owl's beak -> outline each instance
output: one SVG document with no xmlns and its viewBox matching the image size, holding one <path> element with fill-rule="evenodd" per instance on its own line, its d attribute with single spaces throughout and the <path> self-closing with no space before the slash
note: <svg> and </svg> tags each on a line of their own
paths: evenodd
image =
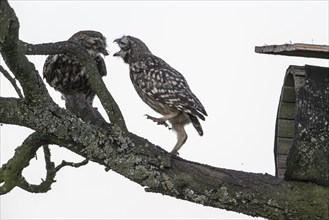
<svg viewBox="0 0 329 220">
<path fill-rule="evenodd" d="M 123 51 L 121 50 L 113 54 L 113 56 L 118 56 L 122 57 L 123 55 Z"/>
<path fill-rule="evenodd" d="M 121 39 L 123 38 L 117 38 L 119 39 L 115 39 L 113 42 L 113 43 L 117 43 L 121 50 L 113 54 L 113 56 L 118 56 L 123 58 L 124 56 L 125 58 L 126 52 L 120 47 Z"/>
<path fill-rule="evenodd" d="M 117 38 L 119 39 L 116 39 L 112 42 L 114 43 L 118 43 L 119 45 L 119 43 L 121 39 L 122 38 Z"/>
<path fill-rule="evenodd" d="M 104 48 L 101 52 L 104 56 L 105 56 L 109 55 L 109 51 Z"/>
</svg>

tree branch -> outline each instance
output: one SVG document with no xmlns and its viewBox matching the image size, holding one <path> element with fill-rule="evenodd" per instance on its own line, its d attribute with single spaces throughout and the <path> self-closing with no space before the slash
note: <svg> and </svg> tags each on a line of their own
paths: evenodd
<svg viewBox="0 0 329 220">
<path fill-rule="evenodd" d="M 13 11 L 5 0 L 0 0 L 0 7 L 1 13 L 0 20 L 0 49 L 5 58 L 7 65 L 19 81 L 23 89 L 26 99 L 0 98 L 0 123 L 16 124 L 34 129 L 36 132 L 29 136 L 17 150 L 13 158 L 0 168 L 0 194 L 8 193 L 15 185 L 32 192 L 43 192 L 50 189 L 51 183 L 56 172 L 66 165 L 79 166 L 85 162 L 77 164 L 64 162 L 56 167 L 50 160 L 50 152 L 48 147 L 44 147 L 47 173 L 46 181 L 37 186 L 28 184 L 21 174 L 37 150 L 44 144 L 56 144 L 64 147 L 87 159 L 105 166 L 107 170 L 111 169 L 144 187 L 148 192 L 155 192 L 196 203 L 243 213 L 254 216 L 259 216 L 271 219 L 327 219 L 329 215 L 329 188 L 310 183 L 284 181 L 270 175 L 250 173 L 213 167 L 185 160 L 178 157 L 170 157 L 169 153 L 159 147 L 136 135 L 127 132 L 121 113 L 107 90 L 96 69 L 95 64 L 87 54 L 81 48 L 66 42 L 61 42 L 49 45 L 56 47 L 56 53 L 67 52 L 75 54 L 85 65 L 93 88 L 96 92 L 104 106 L 113 124 L 105 124 L 101 126 L 82 121 L 75 115 L 59 107 L 49 99 L 40 97 L 44 96 L 44 85 L 39 79 L 34 68 L 21 53 L 21 49 L 17 46 L 18 38 L 18 21 Z M 38 54 L 36 47 L 24 51 L 28 54 Z M 40 55 L 45 52 L 39 49 Z"/>
<path fill-rule="evenodd" d="M 21 48 L 25 54 L 30 55 L 40 55 L 61 54 L 65 53 L 74 54 L 86 68 L 86 72 L 89 76 L 89 80 L 91 85 L 93 89 L 96 93 L 100 100 L 111 122 L 117 124 L 124 132 L 128 131 L 122 114 L 119 107 L 112 96 L 107 89 L 97 70 L 96 65 L 94 61 L 87 52 L 86 50 L 78 45 L 65 41 L 53 43 L 35 44 L 35 45 L 20 41 Z"/>
<path fill-rule="evenodd" d="M 88 159 L 103 165 L 109 170 L 113 170 L 146 188 L 147 191 L 160 193 L 174 197 L 205 205 L 243 213 L 254 216 L 260 216 L 272 219 L 289 218 L 302 213 L 306 216 L 313 217 L 313 207 L 317 207 L 319 219 L 325 219 L 329 212 L 328 202 L 329 196 L 329 189 L 312 183 L 287 182 L 269 175 L 257 174 L 212 167 L 185 160 L 181 158 L 175 157 L 170 160 L 170 154 L 159 147 L 136 135 L 123 132 L 118 126 L 109 124 L 101 127 L 86 123 L 76 118 L 76 116 L 60 108 L 40 111 L 35 107 L 29 107 L 23 102 L 18 102 L 16 114 L 12 118 L 22 117 L 17 121 L 29 127 L 35 127 L 38 131 L 43 132 L 52 143 L 62 146 Z M 20 115 L 30 115 L 29 119 Z"/>
<path fill-rule="evenodd" d="M 28 136 L 25 140 L 20 147 L 17 148 L 15 153 L 13 157 L 5 164 L 0 168 L 0 182 L 4 184 L 0 188 L 0 195 L 7 193 L 13 189 L 14 187 L 19 186 L 25 189 L 24 187 L 27 183 L 22 175 L 23 169 L 29 165 L 29 161 L 34 157 L 38 149 L 44 144 L 48 143 L 48 140 L 37 132 L 36 132 Z"/>
<path fill-rule="evenodd" d="M 0 183 L 3 183 L 0 187 L 0 195 L 10 192 L 13 188 L 17 186 L 29 192 L 38 193 L 44 193 L 50 190 L 52 185 L 55 181 L 55 177 L 58 171 L 65 166 L 69 166 L 77 168 L 87 164 L 88 160 L 86 159 L 79 163 L 75 163 L 63 161 L 61 164 L 55 167 L 54 163 L 50 160 L 51 156 L 50 151 L 48 144 L 52 142 L 47 138 L 39 133 L 35 132 L 28 137 L 22 144 L 21 146 L 17 148 L 14 156 L 5 164 L 0 168 Z M 46 175 L 46 179 L 42 181 L 39 185 L 29 184 L 26 180 L 22 175 L 23 169 L 29 165 L 30 160 L 34 158 L 37 151 L 42 145 L 43 146 L 46 168 L 47 173 Z"/>
<path fill-rule="evenodd" d="M 30 184 L 22 177 L 19 182 L 17 186 L 29 192 L 36 193 L 44 193 L 48 192 L 51 188 L 51 185 L 55 182 L 55 177 L 58 171 L 62 168 L 66 166 L 69 166 L 77 168 L 87 164 L 88 160 L 86 159 L 79 163 L 77 163 L 67 162 L 63 160 L 61 164 L 55 167 L 55 165 L 51 160 L 51 155 L 50 150 L 48 145 L 44 145 L 43 147 L 47 173 L 46 175 L 46 179 L 42 181 L 39 185 Z"/>
<path fill-rule="evenodd" d="M 64 160 L 62 161 L 60 165 L 57 166 L 55 170 L 58 171 L 62 168 L 66 166 L 75 167 L 73 168 L 78 168 L 87 164 L 88 164 L 89 160 L 87 159 L 84 160 L 78 163 L 68 162 Z"/>
<path fill-rule="evenodd" d="M 25 96 L 28 100 L 32 102 L 36 102 L 39 100 L 51 100 L 47 90 L 41 78 L 36 70 L 34 65 L 30 63 L 24 54 L 20 50 L 18 45 L 19 41 L 18 37 L 19 27 L 19 22 L 17 18 L 13 9 L 9 6 L 8 1 L 4 0 L 0 0 L 0 5 L 1 14 L 0 21 L 0 51 L 6 64 L 11 71 L 20 83 L 22 87 Z"/>
<path fill-rule="evenodd" d="M 103 124 L 107 124 L 106 120 L 103 117 L 99 112 L 97 108 L 95 108 L 88 102 L 84 100 L 78 99 L 74 96 L 66 95 L 65 100 L 65 105 L 66 109 L 73 113 L 78 117 L 89 123 L 89 122 L 102 126 Z"/>
<path fill-rule="evenodd" d="M 0 72 L 4 73 L 3 74 L 8 80 L 12 85 L 17 93 L 19 97 L 20 98 L 24 98 L 22 93 L 21 92 L 21 91 L 17 84 L 15 79 L 12 77 L 11 76 L 8 71 L 6 71 L 0 64 Z"/>
<path fill-rule="evenodd" d="M 124 119 L 120 110 L 114 99 L 108 91 L 97 70 L 95 62 L 90 56 L 85 49 L 77 45 L 67 42 L 63 42 L 33 45 L 18 40 L 19 22 L 13 10 L 5 0 L 0 2 L 1 15 L 0 20 L 1 29 L 0 36 L 0 51 L 7 65 L 20 83 L 23 89 L 24 94 L 29 101 L 34 102 L 45 103 L 51 99 L 41 78 L 32 63 L 31 64 L 23 53 L 24 52 L 28 55 L 42 55 L 64 53 L 70 53 L 75 55 L 85 67 L 86 71 L 89 76 L 89 80 L 93 89 L 96 93 L 105 109 L 111 122 L 117 124 L 124 132 L 128 132 Z"/>
</svg>

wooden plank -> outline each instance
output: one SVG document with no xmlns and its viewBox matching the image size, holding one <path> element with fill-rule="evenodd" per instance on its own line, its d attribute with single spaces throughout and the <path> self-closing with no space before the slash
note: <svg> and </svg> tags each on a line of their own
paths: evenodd
<svg viewBox="0 0 329 220">
<path fill-rule="evenodd" d="M 301 76 L 305 77 L 306 68 L 307 67 L 303 66 L 290 65 L 287 70 L 286 73 L 286 74 L 290 74 L 289 73 L 293 75 L 294 76 Z"/>
<path fill-rule="evenodd" d="M 295 86 L 295 82 L 294 78 L 295 74 L 293 73 L 295 73 L 294 69 L 291 69 L 289 68 L 286 73 L 286 75 L 284 79 L 284 86 L 296 87 Z M 289 71 L 290 70 L 292 71 Z"/>
<path fill-rule="evenodd" d="M 276 176 L 283 179 L 284 177 L 284 176 L 286 169 L 277 169 L 277 173 Z"/>
<path fill-rule="evenodd" d="M 299 43 L 294 44 L 273 45 L 263 46 L 256 46 L 255 48 L 255 52 L 257 53 L 268 54 L 279 55 L 294 56 L 303 57 L 316 58 L 329 59 L 329 46 L 327 45 L 305 44 Z"/>
<path fill-rule="evenodd" d="M 292 121 L 295 117 L 295 103 L 289 102 L 283 102 L 283 101 L 280 103 L 279 112 L 278 118 L 283 119 L 292 119 Z"/>
<path fill-rule="evenodd" d="M 305 71 L 305 66 L 300 66 L 290 65 L 286 72 L 286 76 L 284 85 L 291 85 L 295 87 L 296 91 L 297 91 L 302 87 L 304 86 L 305 82 L 305 75 L 306 69 Z M 293 84 L 291 83 L 291 79 L 293 80 Z"/>
<path fill-rule="evenodd" d="M 295 88 L 291 86 L 283 86 L 282 91 L 281 97 L 281 101 L 288 102 L 295 102 L 296 98 L 296 95 Z"/>
<path fill-rule="evenodd" d="M 286 165 L 287 155 L 277 155 L 277 168 L 280 169 L 285 169 L 286 167 Z"/>
<path fill-rule="evenodd" d="M 293 137 L 293 133 L 295 122 L 294 120 L 284 119 L 278 119 L 278 133 L 277 137 L 282 138 L 280 137 L 287 138 L 291 138 Z"/>
<path fill-rule="evenodd" d="M 279 155 L 288 155 L 288 154 L 293 142 L 292 138 L 277 138 L 277 150 L 276 154 Z"/>
<path fill-rule="evenodd" d="M 295 78 L 295 87 L 297 91 L 302 87 L 305 85 L 305 76 L 303 76 L 295 75 L 294 80 Z"/>
</svg>

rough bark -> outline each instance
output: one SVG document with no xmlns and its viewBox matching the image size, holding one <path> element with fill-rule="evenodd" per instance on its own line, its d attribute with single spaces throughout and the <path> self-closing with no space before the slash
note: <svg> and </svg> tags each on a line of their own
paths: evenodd
<svg viewBox="0 0 329 220">
<path fill-rule="evenodd" d="M 122 175 L 144 187 L 146 191 L 159 193 L 201 204 L 214 207 L 243 213 L 248 215 L 264 217 L 270 219 L 329 219 L 329 188 L 309 182 L 285 181 L 267 174 L 249 173 L 213 167 L 185 160 L 178 157 L 171 158 L 168 152 L 140 137 L 127 131 L 119 109 L 100 78 L 96 76 L 96 69 L 92 61 L 85 52 L 75 45 L 69 45 L 65 42 L 38 46 L 42 49 L 29 45 L 31 49 L 19 46 L 18 32 L 19 28 L 18 20 L 7 1 L 0 0 L 0 51 L 7 65 L 23 88 L 24 98 L 6 98 L 0 97 L 0 123 L 19 125 L 33 129 L 36 132 L 29 136 L 16 151 L 14 157 L 0 168 L 0 194 L 7 193 L 16 186 L 31 192 L 45 192 L 49 190 L 56 174 L 63 166 L 68 165 L 77 167 L 86 163 L 74 164 L 64 162 L 56 168 L 51 161 L 49 149 L 45 144 L 55 144 L 66 148 L 82 156 Z M 79 56 L 88 67 L 92 85 L 106 109 L 111 122 L 106 124 L 88 123 L 80 119 L 74 114 L 60 107 L 53 102 L 37 72 L 23 52 L 31 54 L 51 54 L 69 51 Z M 25 181 L 22 175 L 22 171 L 28 164 L 35 152 L 43 146 L 44 150 L 47 174 L 46 181 L 38 185 L 31 185 Z"/>
<path fill-rule="evenodd" d="M 298 91 L 296 97 L 296 110 L 297 110 L 295 119 L 298 123 L 295 124 L 293 143 L 287 159 L 287 170 L 285 174 L 285 178 L 295 180 L 293 179 L 311 181 L 327 187 L 329 186 L 329 107 L 329 68 L 310 66 L 305 66 L 305 83 Z"/>
</svg>

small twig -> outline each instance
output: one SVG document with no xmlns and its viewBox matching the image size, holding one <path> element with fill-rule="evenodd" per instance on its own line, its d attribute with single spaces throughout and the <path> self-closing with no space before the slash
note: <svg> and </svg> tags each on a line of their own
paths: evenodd
<svg viewBox="0 0 329 220">
<path fill-rule="evenodd" d="M 43 193 L 47 192 L 51 189 L 51 185 L 55 182 L 56 182 L 55 177 L 58 171 L 62 168 L 66 166 L 69 166 L 77 168 L 87 164 L 88 160 L 86 159 L 81 162 L 77 163 L 69 162 L 63 160 L 59 165 L 55 167 L 54 163 L 51 160 L 51 156 L 50 149 L 48 145 L 43 145 L 44 155 L 46 165 L 47 175 L 46 173 L 46 178 L 44 181 L 42 178 L 42 182 L 38 185 L 30 184 L 26 181 L 24 177 L 21 176 L 19 182 L 17 186 L 29 192 L 38 193 Z"/>
<path fill-rule="evenodd" d="M 54 170 L 55 165 L 54 164 L 51 160 L 50 157 L 51 159 L 51 154 L 50 152 L 49 145 L 43 145 L 44 156 L 46 165 L 47 174 L 53 170 Z"/>
<path fill-rule="evenodd" d="M 12 77 L 8 71 L 6 71 L 0 64 L 0 72 L 4 73 L 3 74 L 8 80 L 12 85 L 17 93 L 19 97 L 20 98 L 24 98 L 24 97 L 21 91 L 16 82 L 15 78 Z"/>
<path fill-rule="evenodd" d="M 55 168 L 56 173 L 57 172 L 62 168 L 66 166 L 70 166 L 76 168 L 83 166 L 87 164 L 89 160 L 87 159 L 84 160 L 78 163 L 70 162 L 68 162 L 64 160 Z"/>
<path fill-rule="evenodd" d="M 0 168 L 0 181 L 4 184 L 0 188 L 0 195 L 8 192 L 14 188 L 14 187 L 18 186 L 31 192 L 37 192 L 37 190 L 33 191 L 33 185 L 28 184 L 24 177 L 22 176 L 22 172 L 24 168 L 28 166 L 30 161 L 35 155 L 35 154 L 40 147 L 49 142 L 44 136 L 36 132 L 34 132 L 25 139 L 21 146 L 17 148 L 13 157 L 5 164 Z"/>
</svg>

